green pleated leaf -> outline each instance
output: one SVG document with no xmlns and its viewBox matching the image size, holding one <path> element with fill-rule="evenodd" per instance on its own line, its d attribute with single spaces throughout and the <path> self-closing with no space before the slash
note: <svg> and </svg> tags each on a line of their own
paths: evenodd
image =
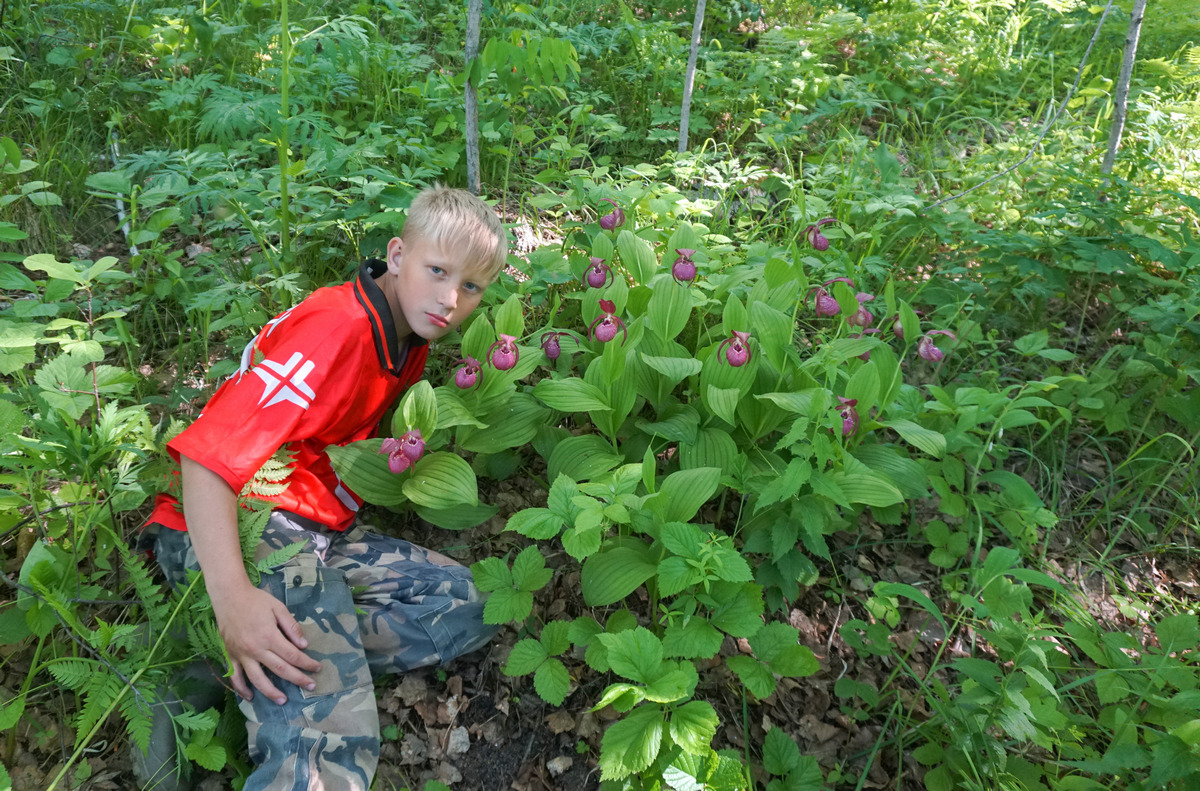
<svg viewBox="0 0 1200 791">
<path fill-rule="evenodd" d="M 561 412 L 606 411 L 610 409 L 605 394 L 598 388 L 578 378 L 568 378 L 566 379 L 543 379 L 533 388 L 533 395 L 544 404 Z"/>
<path fill-rule="evenodd" d="M 646 315 L 649 328 L 663 340 L 674 340 L 686 325 L 691 313 L 692 305 L 692 296 L 688 288 L 673 281 L 663 279 L 654 286 L 654 291 L 648 303 Z M 669 250 L 668 257 L 673 256 L 673 251 Z"/>
<path fill-rule="evenodd" d="M 647 285 L 655 273 L 658 262 L 656 257 L 647 242 L 628 230 L 621 230 L 617 238 L 617 250 L 621 260 L 626 269 L 638 284 Z"/>
<path fill-rule="evenodd" d="M 413 465 L 411 474 L 404 476 L 403 492 L 414 503 L 431 508 L 449 508 L 461 504 L 478 505 L 478 492 L 475 474 L 468 463 L 457 455 L 447 452 L 436 452 L 424 456 Z"/>
<path fill-rule="evenodd" d="M 881 507 L 897 504 L 904 501 L 904 496 L 896 486 L 878 474 L 873 473 L 849 472 L 840 471 L 827 476 L 841 491 L 849 502 Z"/>
<path fill-rule="evenodd" d="M 704 467 L 679 471 L 671 474 L 662 483 L 658 494 L 646 504 L 662 517 L 664 521 L 675 522 L 686 522 L 692 519 L 707 500 L 713 497 L 719 484 L 721 473 L 720 468 Z"/>
<path fill-rule="evenodd" d="M 492 314 L 496 333 L 501 334 L 506 334 L 520 339 L 524 334 L 524 321 L 522 299 L 519 295 L 513 294 Z"/>
<path fill-rule="evenodd" d="M 449 386 L 442 386 L 434 389 L 437 405 L 437 412 L 438 418 L 437 429 L 450 428 L 461 425 L 471 426 L 479 428 L 487 428 L 487 425 L 466 406 L 456 389 Z"/>
<path fill-rule="evenodd" d="M 393 473 L 388 469 L 386 456 L 378 453 L 383 439 L 371 439 L 344 446 L 330 445 L 325 450 L 337 475 L 348 488 L 368 503 L 385 506 L 399 505 L 408 499 L 403 490 L 403 482 L 407 475 Z"/>
<path fill-rule="evenodd" d="M 657 565 L 649 555 L 648 548 L 643 547 L 640 551 L 628 546 L 622 546 L 587 557 L 583 565 L 581 577 L 581 587 L 585 601 L 592 606 L 603 606 L 619 602 L 657 572 Z"/>
<path fill-rule="evenodd" d="M 526 444 L 533 439 L 552 413 L 530 394 L 519 392 L 512 395 L 504 404 L 489 411 L 484 417 L 489 429 L 463 429 L 459 444 L 462 449 L 477 453 L 494 453 Z M 492 374 L 493 369 L 486 369 L 485 373 Z"/>
<path fill-rule="evenodd" d="M 451 530 L 462 530 L 479 525 L 496 515 L 499 510 L 497 506 L 481 504 L 461 504 L 446 508 L 432 508 L 420 505 L 415 505 L 415 510 L 418 516 L 425 521 L 438 527 Z"/>
<path fill-rule="evenodd" d="M 424 438 L 430 438 L 438 426 L 438 399 L 428 380 L 420 380 L 408 389 L 401 402 L 400 408 L 395 411 L 392 422 L 392 435 L 398 438 L 411 429 L 418 429 Z"/>
<path fill-rule="evenodd" d="M 675 406 L 668 409 L 661 419 L 653 422 L 643 419 L 639 419 L 636 424 L 637 428 L 648 435 L 660 437 L 668 441 L 680 443 L 681 449 L 697 441 L 699 422 L 699 416 L 695 409 L 689 406 Z"/>
<path fill-rule="evenodd" d="M 548 479 L 555 480 L 561 475 L 565 475 L 572 480 L 577 481 L 589 480 L 611 470 L 623 461 L 622 457 L 614 452 L 612 446 L 604 439 L 595 435 L 586 434 L 567 438 L 559 442 L 551 453 L 548 463 Z"/>
<path fill-rule="evenodd" d="M 665 377 L 673 384 L 677 384 L 686 378 L 700 373 L 703 367 L 699 360 L 691 357 L 673 357 L 653 356 L 642 354 L 641 359 L 645 364 Z"/>
<path fill-rule="evenodd" d="M 707 403 L 712 412 L 731 425 L 737 425 L 736 414 L 736 408 L 741 395 L 740 390 L 718 388 L 712 385 L 707 386 Z"/>
<path fill-rule="evenodd" d="M 946 437 L 940 433 L 924 427 L 909 420 L 898 419 L 888 421 L 883 425 L 895 431 L 907 442 L 930 455 L 939 458 L 946 452 Z"/>
<path fill-rule="evenodd" d="M 718 428 L 707 428 L 700 430 L 692 444 L 680 444 L 679 448 L 681 468 L 686 470 L 704 467 L 712 467 L 720 469 L 723 474 L 733 474 L 740 451 L 728 432 Z"/>
</svg>

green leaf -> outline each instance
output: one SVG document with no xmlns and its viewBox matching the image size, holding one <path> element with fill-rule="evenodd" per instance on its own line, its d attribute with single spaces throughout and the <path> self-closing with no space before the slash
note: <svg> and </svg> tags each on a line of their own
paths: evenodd
<svg viewBox="0 0 1200 791">
<path fill-rule="evenodd" d="M 627 229 L 619 232 L 616 245 L 621 260 L 625 267 L 639 285 L 647 285 L 654 275 L 658 265 L 658 261 L 653 252 L 645 241 Z"/>
<path fill-rule="evenodd" d="M 553 571 L 545 567 L 545 559 L 536 545 L 529 545 L 514 560 L 512 568 L 512 580 L 519 590 L 526 591 L 536 591 L 543 587 L 553 577 Z"/>
<path fill-rule="evenodd" d="M 719 723 L 719 718 L 712 705 L 705 701 L 693 700 L 677 708 L 672 712 L 669 727 L 669 733 L 672 740 L 686 752 L 697 755 L 706 754 Z"/>
<path fill-rule="evenodd" d="M 739 458 L 739 449 L 729 433 L 718 428 L 706 428 L 699 431 L 693 443 L 679 445 L 680 467 L 685 470 L 706 467 L 719 468 L 723 474 L 733 474 Z"/>
<path fill-rule="evenodd" d="M 391 427 L 393 436 L 399 438 L 410 429 L 418 429 L 425 440 L 432 437 L 438 426 L 438 399 L 428 380 L 420 380 L 409 388 L 402 400 L 399 409 L 394 413 Z"/>
<path fill-rule="evenodd" d="M 496 506 L 480 504 L 476 505 L 462 504 L 448 508 L 438 509 L 415 504 L 414 509 L 419 518 L 441 528 L 451 530 L 462 530 L 479 525 L 496 515 L 500 509 Z"/>
<path fill-rule="evenodd" d="M 763 747 L 763 765 L 765 770 L 772 775 L 781 776 L 786 775 L 799 765 L 801 757 L 797 743 L 778 727 L 774 725 L 765 737 Z"/>
<path fill-rule="evenodd" d="M 570 687 L 570 676 L 563 663 L 558 658 L 551 658 L 546 661 L 536 670 L 534 678 L 534 685 L 536 693 L 546 702 L 555 706 L 561 705 L 565 699 Z"/>
<path fill-rule="evenodd" d="M 882 476 L 872 472 L 848 472 L 840 471 L 827 477 L 838 486 L 850 503 L 859 503 L 876 507 L 884 507 L 904 502 L 904 497 L 897 487 Z"/>
<path fill-rule="evenodd" d="M 674 386 L 688 377 L 698 375 L 704 366 L 700 361 L 690 357 L 674 357 L 652 356 L 643 353 L 639 353 L 643 362 L 648 366 L 668 379 Z"/>
<path fill-rule="evenodd" d="M 78 284 L 84 283 L 82 276 L 73 264 L 58 261 L 53 254 L 44 253 L 27 256 L 23 262 L 26 268 L 33 271 L 44 271 L 48 277 Z"/>
<path fill-rule="evenodd" d="M 561 530 L 564 523 L 561 517 L 544 508 L 530 508 L 517 512 L 507 521 L 507 529 L 514 531 L 538 540 L 544 540 L 556 537 Z"/>
<path fill-rule="evenodd" d="M 195 742 L 189 743 L 185 749 L 185 753 L 188 758 L 202 767 L 211 771 L 219 771 L 224 768 L 226 761 L 226 754 L 225 749 L 221 744 L 209 741 L 202 745 Z"/>
<path fill-rule="evenodd" d="M 94 173 L 86 178 L 85 185 L 91 189 L 109 195 L 128 195 L 131 191 L 131 181 L 124 173 L 113 171 Z"/>
<path fill-rule="evenodd" d="M 1161 650 L 1166 654 L 1195 649 L 1200 642 L 1200 626 L 1197 615 L 1180 614 L 1163 618 L 1155 627 L 1155 632 L 1158 638 Z"/>
<path fill-rule="evenodd" d="M 526 591 L 519 591 L 512 588 L 501 588 L 491 593 L 484 607 L 484 623 L 493 625 L 506 623 L 510 621 L 523 621 L 531 613 L 533 605 L 533 593 Z"/>
<path fill-rule="evenodd" d="M 652 422 L 640 418 L 636 423 L 637 428 L 644 433 L 653 436 L 658 436 L 670 442 L 680 443 L 680 450 L 696 443 L 698 435 L 699 417 L 696 411 L 690 407 L 668 409 L 660 420 Z"/>
<path fill-rule="evenodd" d="M 558 656 L 565 652 L 571 645 L 570 635 L 573 623 L 562 620 L 555 620 L 545 624 L 539 637 L 549 656 Z"/>
<path fill-rule="evenodd" d="M 588 557 L 583 565 L 581 577 L 582 592 L 585 600 L 590 606 L 604 606 L 618 602 L 631 593 L 657 572 L 657 564 L 650 559 L 648 549 L 643 546 L 641 551 L 628 546 L 621 546 Z"/>
<path fill-rule="evenodd" d="M 469 409 L 455 390 L 448 386 L 442 386 L 434 390 L 437 401 L 438 429 L 450 428 L 461 425 L 483 428 L 487 428 L 487 424 L 482 421 Z"/>
<path fill-rule="evenodd" d="M 802 486 L 807 483 L 812 474 L 813 470 L 811 463 L 807 459 L 794 458 L 789 463 L 783 474 L 768 483 L 763 487 L 755 504 L 754 510 L 755 514 L 762 508 L 780 502 L 794 498 Z"/>
<path fill-rule="evenodd" d="M 624 718 L 613 723 L 604 734 L 599 761 L 601 769 L 601 780 L 618 780 L 647 769 L 658 755 L 665 725 L 662 712 L 658 707 L 647 704 L 636 709 Z"/>
<path fill-rule="evenodd" d="M 721 469 L 713 467 L 704 467 L 678 471 L 670 475 L 662 482 L 659 493 L 652 499 L 647 500 L 647 506 L 660 515 L 665 522 L 686 522 L 694 517 L 699 510 L 715 493 L 720 481 Z"/>
<path fill-rule="evenodd" d="M 710 658 L 717 654 L 723 641 L 723 634 L 702 618 L 694 616 L 685 623 L 669 625 L 664 632 L 663 645 L 665 654 L 669 656 L 689 659 Z"/>
<path fill-rule="evenodd" d="M 860 366 L 847 383 L 844 397 L 858 400 L 857 408 L 861 414 L 867 414 L 879 401 L 880 380 L 878 368 L 872 360 Z"/>
<path fill-rule="evenodd" d="M 736 414 L 736 408 L 741 396 L 741 391 L 737 389 L 718 388 L 709 384 L 706 391 L 708 405 L 712 412 L 731 425 L 737 425 Z"/>
<path fill-rule="evenodd" d="M 21 152 L 19 146 L 10 137 L 0 137 L 0 149 L 11 166 L 15 168 L 21 163 Z"/>
<path fill-rule="evenodd" d="M 698 674 L 692 662 L 684 662 L 680 663 L 668 662 L 664 667 L 664 671 L 647 686 L 645 692 L 646 699 L 658 703 L 671 703 L 690 697 L 693 693 L 698 682 Z"/>
<path fill-rule="evenodd" d="M 730 669 L 734 671 L 745 686 L 754 696 L 761 700 L 769 696 L 775 691 L 776 685 L 773 675 L 766 665 L 752 657 L 739 655 L 727 657 L 726 662 Z"/>
<path fill-rule="evenodd" d="M 489 592 L 504 588 L 511 588 L 513 584 L 512 574 L 507 565 L 502 559 L 494 557 L 488 557 L 471 565 L 474 583 L 478 589 L 484 592 Z"/>
<path fill-rule="evenodd" d="M 522 676 L 533 672 L 539 668 L 549 656 L 547 652 L 540 642 L 531 638 L 527 638 L 517 642 L 513 647 L 509 655 L 507 663 L 502 669 L 505 674 L 511 676 Z"/>
<path fill-rule="evenodd" d="M 646 315 L 649 328 L 663 340 L 674 340 L 686 325 L 692 311 L 692 296 L 688 288 L 667 280 L 660 280 L 656 285 L 647 306 Z"/>
<path fill-rule="evenodd" d="M 495 330 L 499 334 L 506 334 L 520 339 L 524 334 L 524 320 L 522 302 L 522 297 L 517 294 L 513 294 L 492 314 Z"/>
<path fill-rule="evenodd" d="M 403 492 L 413 503 L 432 508 L 448 508 L 461 504 L 478 505 L 478 492 L 475 474 L 468 463 L 457 455 L 447 452 L 437 452 L 423 456 L 412 466 L 411 474 L 405 476 L 402 486 Z"/>
<path fill-rule="evenodd" d="M 606 411 L 610 410 L 606 395 L 598 388 L 578 378 L 567 378 L 565 379 L 543 379 L 533 388 L 533 395 L 543 403 L 552 408 L 564 413 L 592 411 Z"/>
<path fill-rule="evenodd" d="M 464 428 L 460 435 L 459 448 L 477 453 L 495 453 L 510 448 L 521 446 L 533 439 L 552 413 L 528 393 L 518 392 L 511 395 L 507 400 L 484 415 L 485 425 L 491 427 L 503 427 L 504 430 Z"/>
<path fill-rule="evenodd" d="M 764 604 L 761 587 L 755 584 L 720 583 L 712 586 L 714 605 L 710 620 L 713 625 L 735 637 L 750 637 L 761 627 Z"/>
<path fill-rule="evenodd" d="M 874 593 L 878 596 L 907 598 L 919 605 L 935 619 L 941 627 L 944 634 L 949 634 L 949 629 L 940 610 L 929 597 L 918 589 L 908 584 L 889 582 L 879 582 L 874 587 Z"/>
<path fill-rule="evenodd" d="M 895 431 L 907 442 L 930 455 L 939 458 L 946 452 L 946 437 L 938 432 L 925 428 L 909 420 L 897 419 L 882 424 Z"/>
<path fill-rule="evenodd" d="M 562 439 L 555 447 L 548 461 L 548 476 L 552 481 L 562 474 L 575 481 L 589 480 L 611 470 L 623 461 L 622 457 L 616 453 L 608 442 L 599 436 L 587 434 Z"/>
<path fill-rule="evenodd" d="M 350 490 L 369 503 L 385 506 L 393 506 L 405 502 L 407 498 L 403 490 L 402 476 L 393 473 L 388 469 L 386 456 L 379 454 L 382 439 L 371 439 L 344 446 L 330 445 L 325 450 L 337 475 Z"/>
<path fill-rule="evenodd" d="M 606 646 L 610 666 L 613 671 L 630 680 L 647 685 L 659 674 L 659 669 L 662 663 L 663 648 L 658 638 L 648 630 L 640 626 L 633 630 L 629 630 L 613 634 L 599 634 L 598 639 Z"/>
</svg>

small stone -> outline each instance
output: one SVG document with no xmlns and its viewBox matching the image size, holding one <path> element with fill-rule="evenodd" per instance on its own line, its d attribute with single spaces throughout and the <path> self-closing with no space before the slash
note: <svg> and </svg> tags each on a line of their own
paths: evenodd
<svg viewBox="0 0 1200 791">
<path fill-rule="evenodd" d="M 550 760 L 546 765 L 548 772 L 554 777 L 559 777 L 571 768 L 573 764 L 573 759 L 568 756 L 561 756 Z"/>
<path fill-rule="evenodd" d="M 446 755 L 455 755 L 465 753 L 470 749 L 470 738 L 467 728 L 461 726 L 450 730 L 446 745 L 445 751 Z"/>
</svg>

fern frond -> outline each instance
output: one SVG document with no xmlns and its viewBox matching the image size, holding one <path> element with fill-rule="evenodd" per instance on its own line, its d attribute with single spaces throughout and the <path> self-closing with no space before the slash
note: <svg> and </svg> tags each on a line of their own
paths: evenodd
<svg viewBox="0 0 1200 791">
<path fill-rule="evenodd" d="M 244 486 L 239 494 L 239 498 L 268 498 L 276 496 L 286 488 L 288 478 L 292 471 L 295 457 L 295 453 L 287 450 L 285 446 L 269 457 Z"/>
<path fill-rule="evenodd" d="M 260 573 L 267 573 L 272 569 L 285 563 L 299 553 L 307 544 L 303 541 L 297 541 L 272 552 L 255 565 Z"/>
<path fill-rule="evenodd" d="M 154 694 L 152 690 L 145 688 L 141 688 L 141 695 L 127 694 L 120 704 L 120 710 L 125 720 L 126 730 L 132 740 L 143 753 L 147 751 L 153 727 L 153 708 L 147 708 L 146 703 L 151 707 L 162 705 L 161 701 Z"/>
<path fill-rule="evenodd" d="M 84 703 L 77 717 L 77 740 L 84 740 L 125 687 L 125 683 L 106 668 L 97 664 L 98 670 L 87 684 L 84 694 Z"/>
<path fill-rule="evenodd" d="M 170 614 L 166 592 L 152 577 L 149 569 L 142 558 L 131 553 L 123 543 L 117 543 L 117 549 L 123 567 L 133 585 L 135 593 L 142 606 L 145 617 L 154 632 L 163 628 Z"/>
<path fill-rule="evenodd" d="M 98 674 L 108 673 L 101 663 L 85 658 L 61 658 L 48 663 L 46 668 L 60 684 L 74 691 L 78 691 L 88 686 Z"/>
</svg>

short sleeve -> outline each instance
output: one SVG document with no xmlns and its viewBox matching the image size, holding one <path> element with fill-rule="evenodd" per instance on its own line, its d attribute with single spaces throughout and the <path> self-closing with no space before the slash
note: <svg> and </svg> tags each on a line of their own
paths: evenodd
<svg viewBox="0 0 1200 791">
<path fill-rule="evenodd" d="M 172 457 L 183 455 L 219 474 L 236 493 L 282 445 L 328 434 L 344 410 L 344 401 L 352 392 L 355 371 L 361 370 L 363 353 L 371 348 L 363 342 L 364 328 L 351 317 L 303 304 L 271 321 L 244 352 L 240 370 L 220 387 L 198 419 L 167 445 Z"/>
</svg>

